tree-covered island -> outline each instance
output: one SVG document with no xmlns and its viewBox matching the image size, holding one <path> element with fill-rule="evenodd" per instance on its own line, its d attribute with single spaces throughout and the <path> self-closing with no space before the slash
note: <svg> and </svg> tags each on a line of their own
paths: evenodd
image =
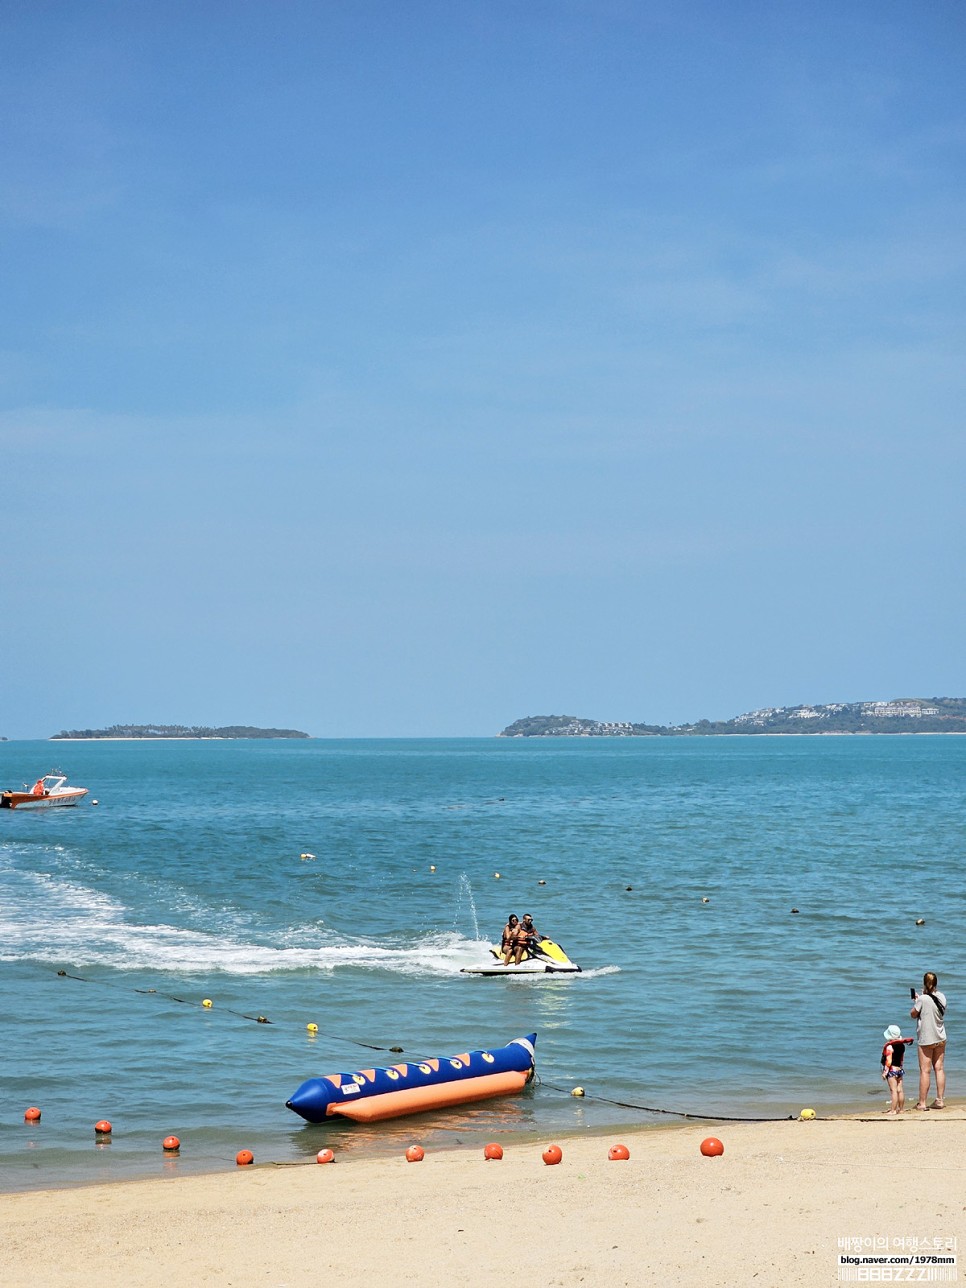
<svg viewBox="0 0 966 1288">
<path fill-rule="evenodd" d="M 108 739 L 112 740 L 163 739 L 305 739 L 312 736 L 305 732 L 289 729 L 263 728 L 244 726 L 212 727 L 200 726 L 157 725 L 114 725 L 104 729 L 64 730 L 52 736 L 50 740 L 85 740 Z"/>
<path fill-rule="evenodd" d="M 517 720 L 500 732 L 499 737 L 612 737 L 765 734 L 797 734 L 966 733 L 966 699 L 946 698 L 905 698 L 888 701 L 859 702 L 758 709 L 724 721 L 701 720 L 695 723 L 671 726 L 624 722 L 605 722 L 573 716 L 533 716 Z"/>
</svg>

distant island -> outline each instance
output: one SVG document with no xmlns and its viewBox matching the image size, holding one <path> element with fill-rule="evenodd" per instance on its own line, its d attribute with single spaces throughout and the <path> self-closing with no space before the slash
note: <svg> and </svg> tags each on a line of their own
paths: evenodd
<svg viewBox="0 0 966 1288">
<path fill-rule="evenodd" d="M 241 726 L 218 727 L 167 725 L 115 725 L 107 728 L 63 731 L 52 736 L 49 740 L 89 740 L 104 739 L 115 740 L 160 739 L 304 739 L 311 737 L 307 733 L 295 730 Z"/>
<path fill-rule="evenodd" d="M 946 698 L 904 698 L 888 701 L 859 702 L 757 709 L 725 721 L 702 720 L 691 724 L 668 726 L 623 722 L 605 722 L 573 716 L 532 716 L 517 720 L 501 731 L 499 737 L 634 737 L 757 734 L 796 734 L 966 733 L 966 699 Z"/>
</svg>

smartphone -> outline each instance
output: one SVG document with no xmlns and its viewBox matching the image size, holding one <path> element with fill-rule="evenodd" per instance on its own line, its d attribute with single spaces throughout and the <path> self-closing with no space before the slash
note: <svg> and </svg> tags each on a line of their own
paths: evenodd
<svg viewBox="0 0 966 1288">
<path fill-rule="evenodd" d="M 910 987 L 910 996 L 911 1000 L 916 1000 L 916 990 L 914 987 Z"/>
</svg>

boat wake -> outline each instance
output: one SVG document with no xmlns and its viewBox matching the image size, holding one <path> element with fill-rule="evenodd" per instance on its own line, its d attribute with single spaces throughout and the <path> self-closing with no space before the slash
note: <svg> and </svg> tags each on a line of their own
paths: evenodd
<svg viewBox="0 0 966 1288">
<path fill-rule="evenodd" d="M 0 962 L 30 961 L 77 970 L 98 966 L 121 971 L 164 972 L 188 975 L 224 974 L 249 976 L 295 972 L 376 972 L 417 977 L 452 977 L 484 960 L 492 961 L 489 943 L 478 937 L 476 912 L 468 882 L 460 887 L 460 920 L 470 921 L 470 935 L 458 929 L 409 930 L 371 936 L 348 935 L 318 919 L 281 927 L 269 924 L 258 911 L 230 906 L 214 907 L 180 887 L 153 880 L 138 906 L 83 881 L 83 875 L 97 882 L 97 871 L 58 872 L 65 858 L 59 848 L 47 850 L 48 869 L 38 867 L 35 852 L 30 866 L 20 866 L 8 847 L 0 858 L 14 858 L 7 867 L 0 861 Z M 145 907 L 167 908 L 174 916 L 144 917 Z"/>
<path fill-rule="evenodd" d="M 233 912 L 207 910 L 208 930 L 134 919 L 123 902 L 98 890 L 42 872 L 20 872 L 7 886 L 0 910 L 0 961 L 39 961 L 59 966 L 68 961 L 74 968 L 100 966 L 125 971 L 161 971 L 194 974 L 214 972 L 243 975 L 283 972 L 366 970 L 411 975 L 451 975 L 479 956 L 485 946 L 454 931 L 370 938 L 346 936 L 315 923 L 292 927 L 277 935 L 252 926 L 251 920 Z"/>
</svg>

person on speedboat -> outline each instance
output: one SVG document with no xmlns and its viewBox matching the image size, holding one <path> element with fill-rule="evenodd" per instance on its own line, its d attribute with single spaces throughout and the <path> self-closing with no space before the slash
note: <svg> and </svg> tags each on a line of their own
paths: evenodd
<svg viewBox="0 0 966 1288">
<path fill-rule="evenodd" d="M 531 914 L 525 914 L 518 928 L 514 943 L 514 959 L 513 964 L 520 965 L 525 952 L 531 956 L 535 955 L 536 945 L 544 937 L 534 926 Z"/>
<path fill-rule="evenodd" d="M 504 965 L 509 965 L 514 954 L 515 947 L 519 924 L 519 918 L 514 914 L 509 914 L 507 923 L 503 930 L 501 942 L 501 951 Z"/>
</svg>

